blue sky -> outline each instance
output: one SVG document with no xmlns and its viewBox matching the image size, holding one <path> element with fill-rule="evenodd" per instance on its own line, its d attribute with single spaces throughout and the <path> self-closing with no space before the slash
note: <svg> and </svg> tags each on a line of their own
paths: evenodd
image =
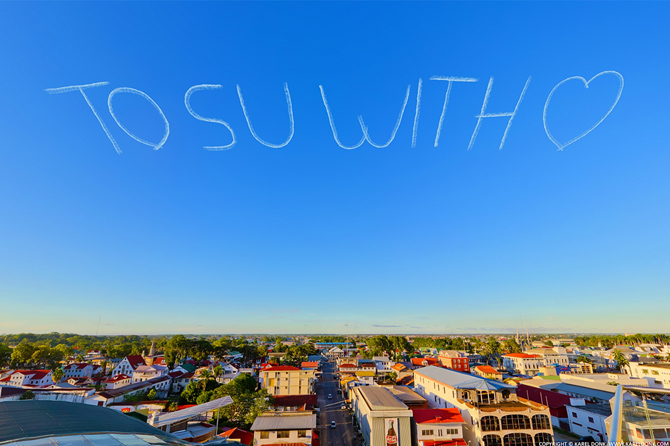
<svg viewBox="0 0 670 446">
<path fill-rule="evenodd" d="M 0 3 L 0 332 L 158 333 L 329 332 L 442 333 L 506 332 L 524 328 L 539 332 L 665 332 L 670 308 L 668 101 L 669 4 L 660 2 L 476 2 L 336 2 L 263 3 L 169 2 Z M 169 125 L 169 136 L 159 151 L 135 141 L 116 123 L 108 108 L 109 94 L 118 87 L 140 90 L 159 106 Z M 138 95 L 120 91 L 112 97 L 114 115 L 129 132 L 154 145 L 165 136 L 165 122 L 149 101 Z M 361 115 L 374 144 L 384 145 L 392 134 L 409 87 L 410 92 L 394 140 L 386 147 L 341 148 L 335 141 L 319 87 L 323 87 L 341 144 L 352 147 L 362 138 Z M 107 82 L 84 92 L 123 153 L 118 153 L 79 91 L 49 94 L 44 89 Z M 258 142 L 249 130 L 237 91 L 238 85 L 257 137 L 278 146 L 291 134 L 284 84 L 290 93 L 295 133 L 287 145 L 276 149 Z M 484 118 L 468 151 L 491 77 L 493 81 L 485 113 L 512 113 L 530 77 L 502 147 L 498 149 L 510 117 Z M 195 119 L 183 101 L 188 88 L 206 84 L 221 87 L 193 92 L 189 104 L 198 116 L 226 122 L 236 136 L 235 146 L 214 152 L 203 147 L 230 145 L 233 136 L 223 124 Z M 449 83 L 432 77 L 473 78 L 478 82 L 453 82 L 437 147 L 435 141 Z M 544 127 L 560 145 L 591 129 L 612 107 L 621 89 L 621 96 L 609 115 L 584 137 L 558 151 Z M 422 85 L 415 146 L 413 141 L 419 79 Z"/>
</svg>

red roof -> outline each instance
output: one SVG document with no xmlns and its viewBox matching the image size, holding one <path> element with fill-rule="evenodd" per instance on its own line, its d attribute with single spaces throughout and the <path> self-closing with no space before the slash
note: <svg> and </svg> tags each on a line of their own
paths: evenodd
<svg viewBox="0 0 670 446">
<path fill-rule="evenodd" d="M 302 368 L 318 368 L 319 364 L 318 362 L 302 362 L 301 365 Z"/>
<path fill-rule="evenodd" d="M 508 357 L 519 358 L 528 359 L 534 358 L 538 358 L 542 357 L 540 355 L 521 353 L 510 353 L 503 356 Z"/>
<path fill-rule="evenodd" d="M 410 386 L 414 384 L 414 377 L 410 375 L 408 375 L 396 380 L 396 384 Z"/>
<path fill-rule="evenodd" d="M 423 440 L 423 442 L 424 446 L 467 446 L 467 443 L 462 439 L 456 439 L 454 440 Z"/>
<path fill-rule="evenodd" d="M 89 364 L 85 363 L 73 363 L 64 367 L 64 371 L 66 369 L 82 369 L 86 368 Z"/>
<path fill-rule="evenodd" d="M 274 395 L 274 401 L 272 405 L 276 407 L 297 407 L 305 405 L 313 407 L 317 405 L 317 394 L 309 394 L 305 395 Z"/>
<path fill-rule="evenodd" d="M 12 375 L 19 373 L 23 375 L 31 377 L 28 379 L 42 379 L 51 372 L 49 371 L 51 370 L 16 370 Z"/>
<path fill-rule="evenodd" d="M 416 366 L 423 366 L 424 360 L 429 365 L 431 365 L 436 366 L 440 364 L 436 358 L 412 358 L 412 364 Z"/>
<path fill-rule="evenodd" d="M 343 364 L 339 366 L 340 369 L 345 368 L 359 368 L 356 365 L 352 364 Z"/>
<path fill-rule="evenodd" d="M 265 371 L 300 371 L 301 369 L 296 367 L 290 366 L 270 366 L 265 369 Z"/>
<path fill-rule="evenodd" d="M 118 374 L 104 381 L 106 383 L 113 383 L 117 382 L 121 380 L 131 379 L 130 377 L 124 374 Z"/>
<path fill-rule="evenodd" d="M 500 374 L 502 373 L 496 370 L 492 367 L 488 365 L 479 365 L 481 366 L 477 366 L 476 369 L 484 373 L 491 374 Z"/>
<path fill-rule="evenodd" d="M 133 369 L 135 369 L 139 366 L 142 365 L 146 365 L 145 361 L 141 355 L 130 355 L 126 357 L 126 358 Z"/>
<path fill-rule="evenodd" d="M 423 423 L 431 424 L 454 423 L 463 423 L 465 422 L 460 413 L 459 408 L 444 408 L 440 409 L 412 409 L 413 416 L 417 424 L 425 424 Z"/>
<path fill-rule="evenodd" d="M 232 429 L 228 430 L 219 434 L 220 437 L 240 440 L 240 444 L 241 443 L 247 446 L 251 446 L 253 442 L 254 438 L 254 433 L 250 432 L 237 428 Z"/>
</svg>

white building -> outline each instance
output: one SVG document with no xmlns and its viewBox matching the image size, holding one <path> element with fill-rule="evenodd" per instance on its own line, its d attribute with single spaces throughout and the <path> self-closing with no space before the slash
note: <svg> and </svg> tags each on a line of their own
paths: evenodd
<svg viewBox="0 0 670 446">
<path fill-rule="evenodd" d="M 150 366 L 146 365 L 140 365 L 132 372 L 132 382 L 140 382 L 147 381 L 151 379 L 166 375 L 168 373 L 168 369 L 166 366 L 154 365 Z"/>
<path fill-rule="evenodd" d="M 511 353 L 502 356 L 503 360 L 503 365 L 508 371 L 522 375 L 533 376 L 539 372 L 540 367 L 544 366 L 544 360 L 542 356 L 534 354 L 520 353 Z"/>
<path fill-rule="evenodd" d="M 140 355 L 129 355 L 121 360 L 117 366 L 113 370 L 111 374 L 113 376 L 120 374 L 124 374 L 132 377 L 135 370 L 138 367 L 142 365 L 146 365 L 144 358 Z"/>
<path fill-rule="evenodd" d="M 70 378 L 74 378 L 91 377 L 95 374 L 95 371 L 101 372 L 102 368 L 91 364 L 83 363 L 73 363 L 66 365 L 63 369 L 63 378 L 66 380 Z"/>
<path fill-rule="evenodd" d="M 290 444 L 294 446 L 298 444 L 302 444 L 311 446 L 314 435 L 314 429 L 316 429 L 316 414 L 311 411 L 300 411 L 290 412 L 285 411 L 281 412 L 266 412 L 256 418 L 251 428 L 254 433 L 254 445 L 258 446 L 282 444 Z"/>
<path fill-rule="evenodd" d="M 665 388 L 670 388 L 670 363 L 642 363 L 630 362 L 628 366 L 632 376 L 638 378 L 653 379 L 656 386 L 661 386 Z"/>
<path fill-rule="evenodd" d="M 51 370 L 17 370 L 0 380 L 0 385 L 15 387 L 29 386 L 36 387 L 34 386 L 40 387 L 54 384 Z"/>
<path fill-rule="evenodd" d="M 448 369 L 432 366 L 414 370 L 415 391 L 426 398 L 431 408 L 458 408 L 466 423 L 462 437 L 470 445 L 496 446 L 512 444 L 521 446 L 553 442 L 553 431 L 550 420 L 549 407 L 517 397 L 515 387 L 499 382 Z"/>
<path fill-rule="evenodd" d="M 566 406 L 570 427 L 572 432 L 582 437 L 591 436 L 598 442 L 608 442 L 607 431 L 605 424 L 605 420 L 612 414 L 610 403 L 602 403 L 600 404 L 589 404 L 581 406 Z"/>
<path fill-rule="evenodd" d="M 366 446 L 386 446 L 388 437 L 395 437 L 388 443 L 400 446 L 411 446 L 412 442 L 411 435 L 411 423 L 412 411 L 386 388 L 378 386 L 359 386 L 350 391 L 352 408 L 360 426 Z"/>
<path fill-rule="evenodd" d="M 132 381 L 131 377 L 124 374 L 120 374 L 112 377 L 104 381 L 103 384 L 106 390 L 118 389 L 125 386 L 130 385 Z"/>
<path fill-rule="evenodd" d="M 445 442 L 452 446 L 467 446 L 467 444 L 463 439 L 463 427 L 465 423 L 460 413 L 459 409 L 456 408 L 444 409 L 412 409 L 415 426 L 415 437 L 417 438 L 419 446 L 431 446 Z"/>
</svg>

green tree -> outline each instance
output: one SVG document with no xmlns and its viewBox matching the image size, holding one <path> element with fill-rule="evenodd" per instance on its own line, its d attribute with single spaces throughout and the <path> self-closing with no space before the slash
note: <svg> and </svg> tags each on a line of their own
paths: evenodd
<svg viewBox="0 0 670 446">
<path fill-rule="evenodd" d="M 63 369 L 59 368 L 57 368 L 52 371 L 52 376 L 54 383 L 59 383 L 60 381 L 63 377 L 64 373 Z"/>
<path fill-rule="evenodd" d="M 546 340 L 545 342 L 544 340 L 544 345 L 551 347 L 554 347 L 554 345 L 552 341 L 550 340 Z"/>
<path fill-rule="evenodd" d="M 26 341 L 21 341 L 13 350 L 11 356 L 12 363 L 19 366 L 27 366 L 32 360 L 32 356 L 35 350 L 32 344 Z"/>
<path fill-rule="evenodd" d="M 503 341 L 501 348 L 502 351 L 506 353 L 521 353 L 521 348 L 514 338 L 508 338 Z"/>
<path fill-rule="evenodd" d="M 153 387 L 147 394 L 147 399 L 149 400 L 153 400 L 157 397 L 157 393 L 155 389 Z"/>
<path fill-rule="evenodd" d="M 22 400 L 31 400 L 35 398 L 35 397 L 34 393 L 30 390 L 28 390 L 22 394 L 19 399 Z"/>
<path fill-rule="evenodd" d="M 616 361 L 617 363 L 617 369 L 625 372 L 625 366 L 628 365 L 628 361 L 623 353 L 619 350 L 615 349 L 612 355 L 612 359 Z"/>
<path fill-rule="evenodd" d="M 12 358 L 12 349 L 5 344 L 4 343 L 0 343 L 0 368 L 3 368 L 9 364 Z"/>
</svg>

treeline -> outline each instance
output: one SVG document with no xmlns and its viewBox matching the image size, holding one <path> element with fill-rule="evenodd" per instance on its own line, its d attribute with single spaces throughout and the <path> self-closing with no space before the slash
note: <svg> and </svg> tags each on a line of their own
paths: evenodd
<svg viewBox="0 0 670 446">
<path fill-rule="evenodd" d="M 629 345 L 638 346 L 641 344 L 670 344 L 670 336 L 666 334 L 641 334 L 627 335 L 620 334 L 616 335 L 587 335 L 575 337 L 574 340 L 577 345 L 585 347 L 596 347 L 600 346 L 608 349 L 618 345 Z"/>
</svg>

